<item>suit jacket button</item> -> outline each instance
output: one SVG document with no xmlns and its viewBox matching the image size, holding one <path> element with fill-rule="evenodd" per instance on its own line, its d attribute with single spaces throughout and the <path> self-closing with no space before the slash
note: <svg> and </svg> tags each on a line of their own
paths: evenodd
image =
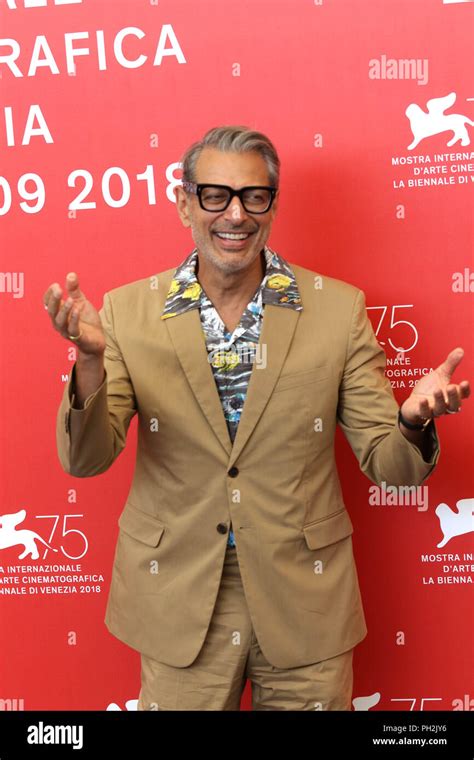
<svg viewBox="0 0 474 760">
<path fill-rule="evenodd" d="M 237 467 L 235 466 L 232 466 L 228 472 L 228 475 L 231 477 L 235 477 L 238 475 L 239 471 Z"/>
<path fill-rule="evenodd" d="M 221 523 L 217 524 L 216 528 L 219 533 L 223 534 L 227 533 L 227 527 L 224 523 Z"/>
</svg>

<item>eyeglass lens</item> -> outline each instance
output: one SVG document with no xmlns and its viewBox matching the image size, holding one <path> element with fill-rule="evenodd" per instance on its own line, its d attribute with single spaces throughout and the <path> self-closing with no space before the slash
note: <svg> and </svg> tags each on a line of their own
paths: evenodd
<svg viewBox="0 0 474 760">
<path fill-rule="evenodd" d="M 230 191 L 223 188 L 213 187 L 202 188 L 201 197 L 203 206 L 210 210 L 218 210 L 225 208 L 229 201 Z M 266 209 L 270 202 L 271 198 L 271 191 L 264 189 L 250 189 L 243 192 L 243 202 L 244 208 L 250 212 L 254 211 L 258 212 Z"/>
</svg>

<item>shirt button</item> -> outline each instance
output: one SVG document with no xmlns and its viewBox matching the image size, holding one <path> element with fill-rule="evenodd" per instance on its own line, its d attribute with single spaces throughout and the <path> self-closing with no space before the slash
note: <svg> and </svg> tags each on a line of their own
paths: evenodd
<svg viewBox="0 0 474 760">
<path fill-rule="evenodd" d="M 231 477 L 235 477 L 238 475 L 239 471 L 237 467 L 235 466 L 234 466 L 228 471 L 228 475 Z"/>
<path fill-rule="evenodd" d="M 221 523 L 217 524 L 216 528 L 219 533 L 223 534 L 227 533 L 227 527 L 224 523 Z"/>
</svg>

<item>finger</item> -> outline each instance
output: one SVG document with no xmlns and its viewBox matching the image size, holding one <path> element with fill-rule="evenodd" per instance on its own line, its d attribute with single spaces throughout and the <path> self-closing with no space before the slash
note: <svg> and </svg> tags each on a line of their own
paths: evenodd
<svg viewBox="0 0 474 760">
<path fill-rule="evenodd" d="M 470 385 L 469 381 L 462 381 L 459 386 L 460 390 L 460 395 L 462 399 L 464 398 L 468 398 L 470 395 Z"/>
<path fill-rule="evenodd" d="M 54 283 L 50 289 L 50 293 L 48 303 L 48 312 L 53 321 L 53 322 L 60 307 L 61 301 L 62 290 L 58 283 Z"/>
<path fill-rule="evenodd" d="M 433 395 L 434 402 L 433 407 L 433 416 L 439 416 L 443 415 L 446 411 L 446 404 L 443 392 L 442 390 L 436 390 Z"/>
<path fill-rule="evenodd" d="M 447 357 L 445 361 L 440 365 L 439 370 L 443 372 L 448 378 L 450 378 L 461 361 L 464 355 L 464 351 L 462 347 L 457 347 L 450 352 Z"/>
<path fill-rule="evenodd" d="M 461 405 L 460 396 L 460 392 L 458 386 L 453 384 L 447 385 L 447 411 L 457 412 Z"/>
<path fill-rule="evenodd" d="M 67 329 L 66 337 L 73 336 L 77 336 L 80 334 L 79 319 L 79 312 L 73 309 L 68 322 Z"/>
<path fill-rule="evenodd" d="M 69 272 L 66 277 L 66 287 L 69 295 L 74 299 L 76 299 L 84 296 L 79 286 L 79 281 L 77 273 L 73 272 Z"/>
<path fill-rule="evenodd" d="M 48 306 L 50 302 L 52 296 L 56 291 L 60 287 L 58 283 L 52 283 L 48 288 L 43 295 L 43 302 L 45 306 Z"/>
<path fill-rule="evenodd" d="M 55 318 L 55 325 L 58 330 L 64 334 L 65 330 L 68 330 L 68 322 L 70 318 L 73 304 L 73 301 L 71 297 L 68 297 L 65 302 L 63 302 Z"/>
<path fill-rule="evenodd" d="M 429 402 L 427 398 L 424 398 L 424 399 L 420 401 L 419 410 L 419 414 L 420 418 L 428 419 L 431 418 L 432 414 Z"/>
</svg>

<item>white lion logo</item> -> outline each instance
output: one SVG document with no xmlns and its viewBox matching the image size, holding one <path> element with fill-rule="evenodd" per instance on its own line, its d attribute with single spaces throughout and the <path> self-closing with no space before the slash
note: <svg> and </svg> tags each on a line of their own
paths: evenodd
<svg viewBox="0 0 474 760">
<path fill-rule="evenodd" d="M 353 699 L 352 702 L 355 711 L 367 711 L 378 704 L 381 698 L 380 692 L 376 692 L 371 695 L 359 697 Z"/>
<path fill-rule="evenodd" d="M 453 136 L 446 146 L 450 147 L 460 140 L 463 147 L 471 144 L 465 124 L 467 123 L 474 127 L 474 122 L 466 116 L 459 114 L 445 114 L 444 111 L 453 105 L 456 100 L 456 92 L 451 92 L 447 96 L 430 99 L 427 103 L 427 113 L 422 110 L 419 105 L 412 103 L 406 109 L 405 113 L 410 122 L 413 138 L 412 143 L 408 146 L 408 150 L 413 150 L 424 138 L 452 130 Z"/>
<path fill-rule="evenodd" d="M 453 537 L 465 534 L 474 530 L 474 498 L 459 499 L 456 504 L 458 511 L 456 512 L 444 503 L 438 505 L 435 512 L 439 519 L 441 530 L 443 534 L 443 540 L 437 544 L 438 549 L 444 547 Z"/>
<path fill-rule="evenodd" d="M 52 547 L 37 534 L 33 531 L 28 529 L 15 530 L 15 526 L 24 521 L 26 514 L 26 510 L 22 509 L 16 513 L 0 515 L 0 549 L 7 548 L 18 545 L 24 545 L 24 552 L 17 557 L 22 560 L 30 553 L 32 560 L 39 558 L 39 553 L 35 542 L 38 540 L 53 551 L 57 552 L 58 550 Z"/>
<path fill-rule="evenodd" d="M 130 699 L 125 702 L 125 706 L 127 711 L 137 711 L 138 699 Z M 123 709 L 116 703 L 111 703 L 107 706 L 106 711 L 120 711 Z"/>
</svg>

